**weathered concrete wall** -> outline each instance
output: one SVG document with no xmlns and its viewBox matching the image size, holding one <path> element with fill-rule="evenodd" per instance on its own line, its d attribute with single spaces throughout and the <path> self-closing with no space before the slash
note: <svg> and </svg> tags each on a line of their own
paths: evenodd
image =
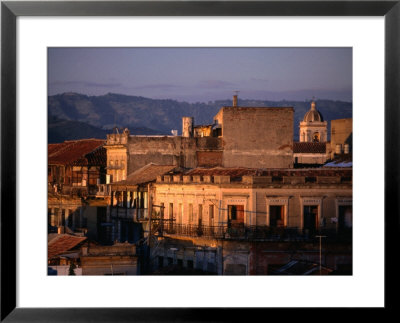
<svg viewBox="0 0 400 323">
<path fill-rule="evenodd" d="M 130 136 L 128 145 L 129 157 L 129 171 L 130 173 L 150 163 L 153 163 L 163 165 L 176 165 L 191 168 L 196 167 L 196 140 L 193 138 L 183 138 L 179 136 Z"/>
<path fill-rule="evenodd" d="M 208 151 L 209 150 L 222 150 L 223 148 L 222 140 L 221 138 L 213 137 L 197 137 L 196 140 L 196 148 L 199 150 L 204 150 Z"/>
<path fill-rule="evenodd" d="M 128 144 L 129 158 L 129 174 L 140 168 L 150 163 L 162 165 L 174 165 L 189 168 L 194 168 L 198 166 L 197 157 L 197 151 L 220 151 L 222 148 L 222 141 L 220 138 L 208 137 L 188 138 L 179 136 L 130 136 Z M 201 165 L 204 165 L 206 162 L 203 157 Z M 213 155 L 213 159 L 217 158 L 217 155 Z"/>
<path fill-rule="evenodd" d="M 198 151 L 197 154 L 197 166 L 200 167 L 211 167 L 222 166 L 223 155 L 222 151 Z"/>
<path fill-rule="evenodd" d="M 336 144 L 341 144 L 343 149 L 344 144 L 349 144 L 350 148 L 350 152 L 352 149 L 352 118 L 347 118 L 349 119 L 342 119 L 332 120 L 331 123 L 331 147 L 332 153 L 334 153 L 336 148 Z"/>
<path fill-rule="evenodd" d="M 230 167 L 271 168 L 284 168 L 293 167 L 293 153 L 292 149 L 293 139 L 293 116 L 294 112 L 293 108 L 242 108 L 224 107 L 222 110 L 222 133 L 224 150 L 223 159 L 223 167 Z"/>
<path fill-rule="evenodd" d="M 138 271 L 137 256 L 121 256 L 81 256 L 82 270 L 82 275 L 137 275 Z"/>
<path fill-rule="evenodd" d="M 223 275 L 249 275 L 250 243 L 245 243 L 233 241 L 221 243 L 223 247 L 222 249 L 223 255 Z"/>
<path fill-rule="evenodd" d="M 313 154 L 301 153 L 297 153 L 293 155 L 298 164 L 324 164 L 327 160 L 329 157 L 329 155 L 327 154 Z"/>
</svg>

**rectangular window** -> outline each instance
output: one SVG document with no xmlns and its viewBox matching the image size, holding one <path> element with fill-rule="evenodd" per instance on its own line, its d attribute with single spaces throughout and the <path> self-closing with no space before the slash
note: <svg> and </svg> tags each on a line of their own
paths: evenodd
<svg viewBox="0 0 400 323">
<path fill-rule="evenodd" d="M 83 179 L 82 172 L 83 171 L 73 171 L 72 174 L 72 180 L 73 184 L 81 184 L 82 182 L 82 177 Z"/>
<path fill-rule="evenodd" d="M 93 169 L 88 172 L 88 176 L 89 180 L 88 179 L 89 185 L 97 185 L 97 181 L 100 177 L 100 173 L 97 169 Z"/>
<path fill-rule="evenodd" d="M 210 204 L 212 205 L 209 205 L 209 226 L 213 226 L 214 220 L 214 205 Z"/>
<path fill-rule="evenodd" d="M 144 208 L 146 209 L 148 205 L 148 192 L 143 192 L 143 208 Z"/>
<path fill-rule="evenodd" d="M 228 205 L 228 211 L 229 219 L 232 220 L 236 220 L 237 218 L 237 206 L 235 205 Z"/>
<path fill-rule="evenodd" d="M 164 210 L 165 206 L 164 208 L 164 203 L 160 203 L 160 215 L 161 219 L 164 219 Z"/>
<path fill-rule="evenodd" d="M 74 213 L 72 209 L 69 209 L 68 214 L 68 225 L 69 227 L 73 227 L 73 219 Z"/>
<path fill-rule="evenodd" d="M 62 209 L 61 216 L 61 225 L 64 226 L 65 226 L 66 222 L 65 219 L 66 221 L 65 216 L 65 209 Z"/>
<path fill-rule="evenodd" d="M 118 205 L 119 207 L 123 207 L 123 203 L 124 197 L 123 199 L 124 192 L 117 192 L 118 200 Z"/>
<path fill-rule="evenodd" d="M 178 223 L 181 224 L 182 224 L 183 208 L 183 207 L 182 203 L 179 203 L 178 210 Z"/>
<path fill-rule="evenodd" d="M 193 204 L 189 203 L 188 208 L 189 223 L 192 223 L 193 221 Z"/>
<path fill-rule="evenodd" d="M 282 205 L 273 205 L 269 207 L 270 214 L 269 212 L 269 225 L 272 227 L 280 227 L 284 226 L 284 206 Z"/>
<path fill-rule="evenodd" d="M 172 221 L 173 217 L 173 203 L 170 203 L 169 206 L 169 219 L 171 219 Z"/>
<path fill-rule="evenodd" d="M 316 205 L 306 205 L 308 206 L 304 206 L 303 213 L 303 226 L 304 230 L 311 234 L 313 234 L 316 230 L 318 226 L 318 206 Z"/>
<path fill-rule="evenodd" d="M 244 223 L 244 206 L 242 205 L 228 205 L 228 223 L 231 225 L 243 225 Z"/>
<path fill-rule="evenodd" d="M 201 226 L 202 224 L 202 218 L 203 210 L 203 206 L 204 205 L 200 204 L 198 206 L 198 225 Z"/>
</svg>

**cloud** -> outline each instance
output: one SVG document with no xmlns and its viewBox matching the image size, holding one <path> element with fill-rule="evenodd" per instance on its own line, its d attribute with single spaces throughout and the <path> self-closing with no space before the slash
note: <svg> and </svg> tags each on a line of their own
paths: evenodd
<svg viewBox="0 0 400 323">
<path fill-rule="evenodd" d="M 198 83 L 198 85 L 200 88 L 211 89 L 220 89 L 231 88 L 236 85 L 235 84 L 230 82 L 218 80 L 203 80 Z"/>
<path fill-rule="evenodd" d="M 146 84 L 148 85 L 144 85 L 131 87 L 131 89 L 141 90 L 145 89 L 158 90 L 168 90 L 181 88 L 182 86 L 170 84 Z"/>
<path fill-rule="evenodd" d="M 120 83 L 114 83 L 116 82 L 110 83 L 93 82 L 85 81 L 56 81 L 49 83 L 53 86 L 73 86 L 88 87 L 107 88 L 115 88 L 120 87 L 123 85 Z"/>
</svg>

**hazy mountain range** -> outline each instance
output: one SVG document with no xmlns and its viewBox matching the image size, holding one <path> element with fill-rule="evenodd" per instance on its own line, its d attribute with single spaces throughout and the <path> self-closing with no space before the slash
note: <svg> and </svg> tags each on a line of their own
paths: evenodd
<svg viewBox="0 0 400 323">
<path fill-rule="evenodd" d="M 181 117 L 186 116 L 193 116 L 195 125 L 206 124 L 211 124 L 215 115 L 222 106 L 232 106 L 232 99 L 224 100 L 190 103 L 167 99 L 153 99 L 142 97 L 110 93 L 100 96 L 91 96 L 75 93 L 65 93 L 48 97 L 48 143 L 61 142 L 65 140 L 88 138 L 106 138 L 106 134 L 111 132 L 113 127 L 128 128 L 132 134 L 162 134 L 171 135 L 171 130 L 176 129 L 180 135 L 182 124 Z M 298 126 L 305 113 L 310 109 L 310 101 L 275 101 L 243 100 L 239 98 L 238 106 L 273 107 L 293 106 L 295 110 L 294 121 L 294 130 L 295 140 L 298 140 Z M 348 102 L 325 100 L 316 100 L 317 108 L 322 114 L 325 120 L 329 121 L 335 119 L 352 118 L 352 103 Z"/>
</svg>

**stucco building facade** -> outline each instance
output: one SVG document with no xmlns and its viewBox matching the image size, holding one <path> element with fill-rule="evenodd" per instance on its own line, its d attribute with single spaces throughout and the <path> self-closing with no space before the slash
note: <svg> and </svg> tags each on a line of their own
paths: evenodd
<svg viewBox="0 0 400 323">
<path fill-rule="evenodd" d="M 265 168 L 293 168 L 293 119 L 294 109 L 289 107 L 283 108 L 270 108 L 229 106 L 231 107 L 222 107 L 210 125 L 195 126 L 193 117 L 182 117 L 182 136 L 132 136 L 126 128 L 122 133 L 117 132 L 108 135 L 105 147 L 107 151 L 107 172 L 109 183 L 125 180 L 127 175 L 151 163 L 162 165 L 172 165 L 185 168 L 208 167 L 242 167 Z"/>
</svg>

